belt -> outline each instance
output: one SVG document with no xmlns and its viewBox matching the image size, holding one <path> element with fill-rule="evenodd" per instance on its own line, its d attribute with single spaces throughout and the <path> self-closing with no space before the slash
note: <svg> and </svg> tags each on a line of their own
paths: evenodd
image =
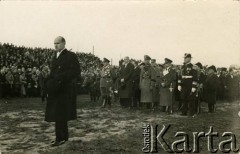
<svg viewBox="0 0 240 154">
<path fill-rule="evenodd" d="M 193 76 L 182 76 L 183 79 L 188 79 L 193 78 Z"/>
</svg>

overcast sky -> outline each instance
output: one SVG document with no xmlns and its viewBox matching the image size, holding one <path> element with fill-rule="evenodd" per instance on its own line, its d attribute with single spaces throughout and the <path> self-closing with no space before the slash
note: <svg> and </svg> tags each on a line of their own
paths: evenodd
<svg viewBox="0 0 240 154">
<path fill-rule="evenodd" d="M 171 0 L 167 1 L 153 1 L 149 2 L 137 1 L 116 1 L 112 2 L 108 1 L 92 1 L 88 2 L 84 1 L 61 1 L 15 2 L 0 1 L 0 43 L 9 42 L 18 45 L 22 45 L 32 47 L 48 47 L 53 48 L 53 41 L 56 36 L 62 36 L 66 38 L 67 44 L 66 48 L 86 52 L 92 52 L 93 44 L 95 48 L 95 54 L 101 58 L 106 57 L 113 60 L 114 65 L 118 63 L 120 57 L 128 56 L 133 58 L 140 59 L 146 54 L 153 58 L 157 59 L 157 63 L 163 63 L 165 57 L 172 59 L 174 64 L 181 64 L 183 60 L 183 55 L 187 52 L 192 53 L 193 59 L 193 63 L 200 61 L 205 65 L 229 66 L 231 64 L 236 64 L 240 65 L 240 2 L 232 0 L 198 1 L 180 1 Z"/>
</svg>

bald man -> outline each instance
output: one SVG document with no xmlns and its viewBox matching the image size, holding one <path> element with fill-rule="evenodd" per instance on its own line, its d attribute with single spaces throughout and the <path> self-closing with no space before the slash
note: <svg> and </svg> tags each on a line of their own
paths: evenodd
<svg viewBox="0 0 240 154">
<path fill-rule="evenodd" d="M 80 66 L 76 54 L 67 50 L 65 47 L 66 43 L 65 39 L 60 36 L 54 40 L 54 44 L 56 51 L 55 55 L 52 61 L 50 74 L 47 80 L 47 93 L 48 95 L 46 108 L 45 119 L 48 122 L 55 122 L 55 131 L 56 137 L 55 141 L 52 141 L 51 146 L 58 146 L 64 144 L 68 139 L 68 127 L 67 123 L 69 120 L 73 120 L 77 118 L 76 105 L 77 98 L 76 89 L 76 82 L 77 78 L 80 73 Z"/>
</svg>

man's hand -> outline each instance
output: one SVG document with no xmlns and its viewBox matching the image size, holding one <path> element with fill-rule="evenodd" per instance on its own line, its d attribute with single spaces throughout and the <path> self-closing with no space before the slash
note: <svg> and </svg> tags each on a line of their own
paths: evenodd
<svg viewBox="0 0 240 154">
<path fill-rule="evenodd" d="M 181 86 L 178 86 L 178 91 L 181 91 L 182 90 Z"/>
<path fill-rule="evenodd" d="M 165 87 L 165 83 L 161 83 L 162 87 Z"/>
<path fill-rule="evenodd" d="M 196 88 L 192 88 L 191 91 L 192 93 L 196 92 Z"/>
<path fill-rule="evenodd" d="M 123 79 L 122 77 L 121 82 L 124 82 L 124 78 Z"/>
</svg>

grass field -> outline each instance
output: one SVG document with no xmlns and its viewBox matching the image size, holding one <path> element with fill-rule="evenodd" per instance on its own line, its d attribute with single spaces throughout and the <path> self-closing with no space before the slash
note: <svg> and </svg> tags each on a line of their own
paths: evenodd
<svg viewBox="0 0 240 154">
<path fill-rule="evenodd" d="M 236 135 L 238 147 L 240 148 L 239 139 L 240 141 L 240 120 L 238 116 L 239 106 L 239 101 L 231 103 L 225 102 L 218 102 L 216 113 L 210 114 L 207 111 L 207 105 L 202 102 L 202 108 L 203 112 L 198 116 L 194 118 L 190 117 L 184 117 L 175 112 L 172 116 L 159 111 L 153 111 L 145 109 L 138 110 L 128 109 L 122 109 L 118 103 L 114 103 L 112 107 L 103 109 L 99 107 L 102 105 L 99 103 L 90 102 L 88 96 L 82 95 L 78 97 L 78 119 L 74 121 L 69 122 L 69 130 L 70 140 L 63 145 L 58 147 L 50 147 L 50 142 L 55 139 L 54 128 L 54 123 L 48 123 L 44 121 L 45 104 L 41 102 L 40 98 L 25 98 L 13 99 L 6 103 L 2 100 L 0 102 L 0 151 L 3 153 L 73 153 L 142 153 L 143 143 L 143 130 L 142 128 L 145 123 L 154 125 L 158 124 L 160 129 L 164 123 L 165 125 L 172 124 L 167 135 L 163 137 L 170 143 L 177 139 L 174 136 L 177 131 L 183 131 L 190 134 L 190 144 L 192 141 L 192 132 L 208 132 L 210 126 L 213 126 L 213 130 L 218 132 L 220 137 L 214 140 L 214 144 L 215 148 L 218 148 L 218 143 L 223 139 L 221 136 L 223 132 L 228 131 L 232 132 Z M 207 150 L 207 138 L 200 138 L 200 149 L 201 153 L 209 153 Z M 163 149 L 159 146 L 159 153 L 166 153 Z"/>
</svg>

